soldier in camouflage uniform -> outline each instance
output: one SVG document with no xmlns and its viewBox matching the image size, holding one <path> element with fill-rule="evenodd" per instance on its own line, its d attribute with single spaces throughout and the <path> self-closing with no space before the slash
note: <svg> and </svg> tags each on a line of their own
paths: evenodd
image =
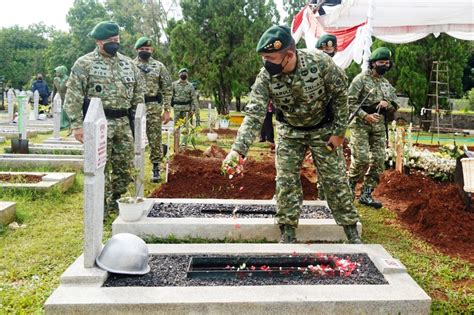
<svg viewBox="0 0 474 315">
<path fill-rule="evenodd" d="M 88 35 L 95 39 L 98 47 L 92 52 L 80 57 L 73 66 L 67 85 L 67 90 L 65 102 L 65 109 L 70 118 L 74 136 L 78 141 L 83 142 L 83 111 L 92 97 L 97 97 L 101 99 L 107 120 L 107 161 L 105 169 L 106 184 L 105 191 L 106 202 L 105 207 L 106 212 L 116 210 L 118 206 L 116 202 L 127 189 L 130 182 L 133 157 L 133 139 L 128 114 L 130 109 L 135 109 L 138 104 L 144 102 L 144 90 L 139 71 L 131 59 L 117 52 L 120 44 L 119 27 L 115 22 L 99 22 Z"/>
<path fill-rule="evenodd" d="M 384 169 L 386 133 L 386 122 L 383 115 L 387 112 L 395 112 L 398 107 L 395 90 L 383 76 L 392 66 L 390 59 L 391 55 L 390 50 L 384 47 L 380 47 L 371 54 L 369 61 L 369 69 L 357 75 L 351 83 L 348 94 L 348 103 L 350 110 L 354 112 L 365 98 L 364 104 L 358 112 L 355 119 L 350 124 L 351 137 L 350 144 L 352 154 L 349 175 L 350 184 L 354 195 L 357 182 L 365 175 L 362 191 L 359 202 L 378 209 L 383 205 L 372 198 L 372 192 L 379 182 L 379 178 Z"/>
<path fill-rule="evenodd" d="M 180 79 L 173 82 L 172 86 L 173 94 L 172 101 L 172 105 L 174 109 L 174 117 L 175 121 L 186 118 L 186 112 L 188 115 L 188 119 L 191 119 L 193 114 L 196 113 L 198 106 L 197 96 L 193 84 L 188 81 L 188 71 L 186 68 L 182 68 L 178 72 Z"/>
<path fill-rule="evenodd" d="M 53 85 L 54 91 L 53 89 L 54 94 L 52 97 L 54 98 L 55 94 L 58 92 L 61 98 L 61 103 L 64 108 L 65 97 L 67 89 L 66 85 L 68 80 L 67 69 L 65 66 L 59 66 L 54 69 L 57 75 L 54 78 Z M 65 129 L 70 127 L 70 123 L 69 118 L 63 109 L 61 112 L 60 128 Z"/>
<path fill-rule="evenodd" d="M 151 39 L 147 37 L 142 37 L 136 41 L 135 45 L 138 55 L 134 62 L 141 71 L 146 83 L 145 99 L 146 109 L 146 131 L 150 147 L 150 159 L 153 165 L 152 174 L 152 181 L 157 182 L 161 180 L 160 173 L 160 164 L 163 158 L 162 145 L 162 120 L 165 125 L 170 119 L 171 101 L 172 93 L 171 80 L 169 73 L 164 64 L 152 58 L 153 49 Z"/>
<path fill-rule="evenodd" d="M 332 58 L 336 54 L 337 50 L 337 40 L 336 36 L 329 34 L 323 34 L 318 40 L 316 44 L 316 48 L 321 51 L 322 51 L 327 54 Z M 318 177 L 317 185 L 318 197 L 321 201 L 326 199 L 324 191 L 320 181 L 319 179 L 320 177 L 318 174 L 317 179 Z"/>
<path fill-rule="evenodd" d="M 259 132 L 266 114 L 268 100 L 272 98 L 279 123 L 277 127 L 278 141 L 276 151 L 276 186 L 277 210 L 276 219 L 281 231 L 281 242 L 296 242 L 295 228 L 297 227 L 303 199 L 300 172 L 306 149 L 310 148 L 315 165 L 319 172 L 329 206 L 337 223 L 343 226 L 350 243 L 361 243 L 356 227 L 359 217 L 353 203 L 352 196 L 345 172 L 345 163 L 341 147 L 344 137 L 348 113 L 346 88 L 347 80 L 343 71 L 334 64 L 330 57 L 316 50 L 296 49 L 289 27 L 284 26 L 272 26 L 261 37 L 256 50 L 264 59 L 264 66 L 260 71 L 252 88 L 246 110 L 246 116 L 230 152 L 223 162 L 224 166 L 239 157 L 246 155 L 250 146 Z"/>
</svg>

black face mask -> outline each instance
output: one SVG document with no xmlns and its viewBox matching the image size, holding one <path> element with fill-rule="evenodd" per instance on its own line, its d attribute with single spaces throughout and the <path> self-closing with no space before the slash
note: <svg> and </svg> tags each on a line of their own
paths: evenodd
<svg viewBox="0 0 474 315">
<path fill-rule="evenodd" d="M 331 58 L 335 56 L 335 52 L 330 52 L 332 53 L 324 52 L 331 57 Z"/>
<path fill-rule="evenodd" d="M 383 75 L 391 68 L 388 66 L 382 65 L 380 66 L 375 66 L 375 71 L 376 69 L 377 74 L 382 75 Z"/>
<path fill-rule="evenodd" d="M 270 62 L 271 61 L 266 60 L 264 63 L 264 67 L 268 72 L 270 75 L 271 76 L 275 76 L 281 73 L 288 62 L 285 65 L 285 66 L 282 65 L 284 60 L 284 57 L 282 61 L 282 62 L 278 64 Z"/>
<path fill-rule="evenodd" d="M 42 77 L 38 77 L 37 79 L 38 81 L 42 81 L 44 79 Z"/>
<path fill-rule="evenodd" d="M 184 81 L 185 80 L 187 79 L 187 75 L 185 74 L 181 74 L 180 77 L 180 79 Z"/>
<path fill-rule="evenodd" d="M 103 46 L 104 51 L 108 54 L 112 56 L 115 56 L 119 48 L 120 44 L 116 42 L 108 42 L 110 43 L 105 43 Z"/>
<path fill-rule="evenodd" d="M 138 54 L 140 58 L 144 60 L 148 60 L 151 56 L 151 52 L 145 51 L 139 51 Z"/>
</svg>

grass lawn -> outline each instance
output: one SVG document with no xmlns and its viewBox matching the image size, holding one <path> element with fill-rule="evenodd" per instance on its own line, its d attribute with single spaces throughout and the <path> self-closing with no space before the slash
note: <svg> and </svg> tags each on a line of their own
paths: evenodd
<svg viewBox="0 0 474 315">
<path fill-rule="evenodd" d="M 13 231 L 6 227 L 0 227 L 0 314 L 37 314 L 43 312 L 43 304 L 59 283 L 59 277 L 63 272 L 83 251 L 83 225 L 82 220 L 83 194 L 82 190 L 84 177 L 78 173 L 74 186 L 64 194 L 55 191 L 47 193 L 33 193 L 29 192 L 17 193 L 1 191 L 0 200 L 17 202 L 17 220 L 24 227 Z M 465 261 L 443 255 L 417 237 L 411 234 L 399 224 L 394 213 L 386 209 L 376 211 L 358 205 L 364 226 L 363 239 L 365 243 L 380 243 L 396 258 L 400 259 L 406 266 L 410 274 L 433 299 L 432 313 L 474 313 L 474 298 L 473 287 L 474 279 L 473 266 Z M 151 166 L 147 159 L 146 170 L 147 181 L 146 194 L 158 186 L 149 182 Z M 105 225 L 104 241 L 111 237 L 111 224 L 114 218 L 109 218 Z M 252 149 L 252 155 L 257 157 L 259 152 L 269 149 L 264 145 L 257 143 Z M 232 140 L 219 138 L 218 144 L 226 149 L 230 147 Z M 207 145 L 204 136 L 198 136 L 199 149 L 205 149 Z M 171 238 L 160 242 L 179 242 L 184 241 Z M 51 135 L 36 137 L 32 142 L 37 142 Z M 0 152 L 9 144 L 0 144 Z"/>
</svg>

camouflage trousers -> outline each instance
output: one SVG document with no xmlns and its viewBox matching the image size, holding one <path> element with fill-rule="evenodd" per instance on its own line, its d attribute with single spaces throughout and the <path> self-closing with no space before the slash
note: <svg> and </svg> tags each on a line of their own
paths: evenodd
<svg viewBox="0 0 474 315">
<path fill-rule="evenodd" d="M 179 119 L 186 119 L 186 114 L 188 114 L 188 118 L 189 122 L 192 122 L 191 110 L 191 106 L 187 105 L 175 105 L 174 108 L 174 119 L 176 123 Z"/>
<path fill-rule="evenodd" d="M 127 192 L 128 186 L 132 180 L 130 172 L 133 166 L 133 158 L 134 152 L 133 139 L 129 122 L 128 117 L 124 117 L 120 118 L 107 120 L 108 125 L 107 136 L 107 160 L 105 168 L 105 188 L 106 210 L 117 209 L 116 200 L 120 198 L 121 195 Z"/>
<path fill-rule="evenodd" d="M 364 185 L 373 189 L 378 185 L 380 175 L 384 172 L 385 150 L 385 142 L 386 138 L 384 121 L 382 120 L 374 124 L 367 123 L 358 118 L 350 125 L 351 136 L 350 140 L 351 156 L 351 164 L 349 174 L 350 181 L 357 182 L 364 176 Z"/>
<path fill-rule="evenodd" d="M 150 149 L 150 161 L 153 163 L 160 163 L 163 157 L 162 144 L 162 104 L 155 102 L 146 103 L 146 132 L 149 143 Z"/>
<path fill-rule="evenodd" d="M 331 134 L 328 129 L 322 129 L 311 131 L 300 131 L 284 125 L 278 125 L 278 142 L 276 150 L 276 186 L 277 206 L 278 210 L 276 216 L 277 223 L 297 226 L 303 199 L 303 194 L 300 176 L 300 172 L 307 147 L 311 150 L 313 160 L 318 172 L 320 182 L 323 187 L 326 199 L 336 222 L 340 225 L 350 225 L 359 221 L 359 215 L 353 204 L 352 195 L 345 171 L 345 162 L 341 146 L 335 151 L 328 151 L 325 145 Z"/>
</svg>

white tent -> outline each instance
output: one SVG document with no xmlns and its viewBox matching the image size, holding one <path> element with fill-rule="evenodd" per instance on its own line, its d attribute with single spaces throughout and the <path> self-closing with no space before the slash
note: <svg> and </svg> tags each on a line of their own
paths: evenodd
<svg viewBox="0 0 474 315">
<path fill-rule="evenodd" d="M 406 43 L 418 40 L 430 34 L 437 36 L 442 32 L 459 39 L 466 40 L 474 40 L 474 0 L 452 0 L 448 1 L 430 0 L 343 0 L 341 4 L 333 7 L 323 7 L 328 13 L 322 16 L 313 13 L 309 6 L 304 7 L 293 19 L 292 29 L 295 40 L 299 41 L 301 37 L 305 38 L 307 47 L 314 47 L 318 38 L 325 33 L 330 33 L 336 35 L 338 39 L 338 52 L 333 60 L 340 66 L 345 68 L 354 60 L 358 63 L 368 59 L 373 36 L 387 42 L 394 43 Z"/>
</svg>

